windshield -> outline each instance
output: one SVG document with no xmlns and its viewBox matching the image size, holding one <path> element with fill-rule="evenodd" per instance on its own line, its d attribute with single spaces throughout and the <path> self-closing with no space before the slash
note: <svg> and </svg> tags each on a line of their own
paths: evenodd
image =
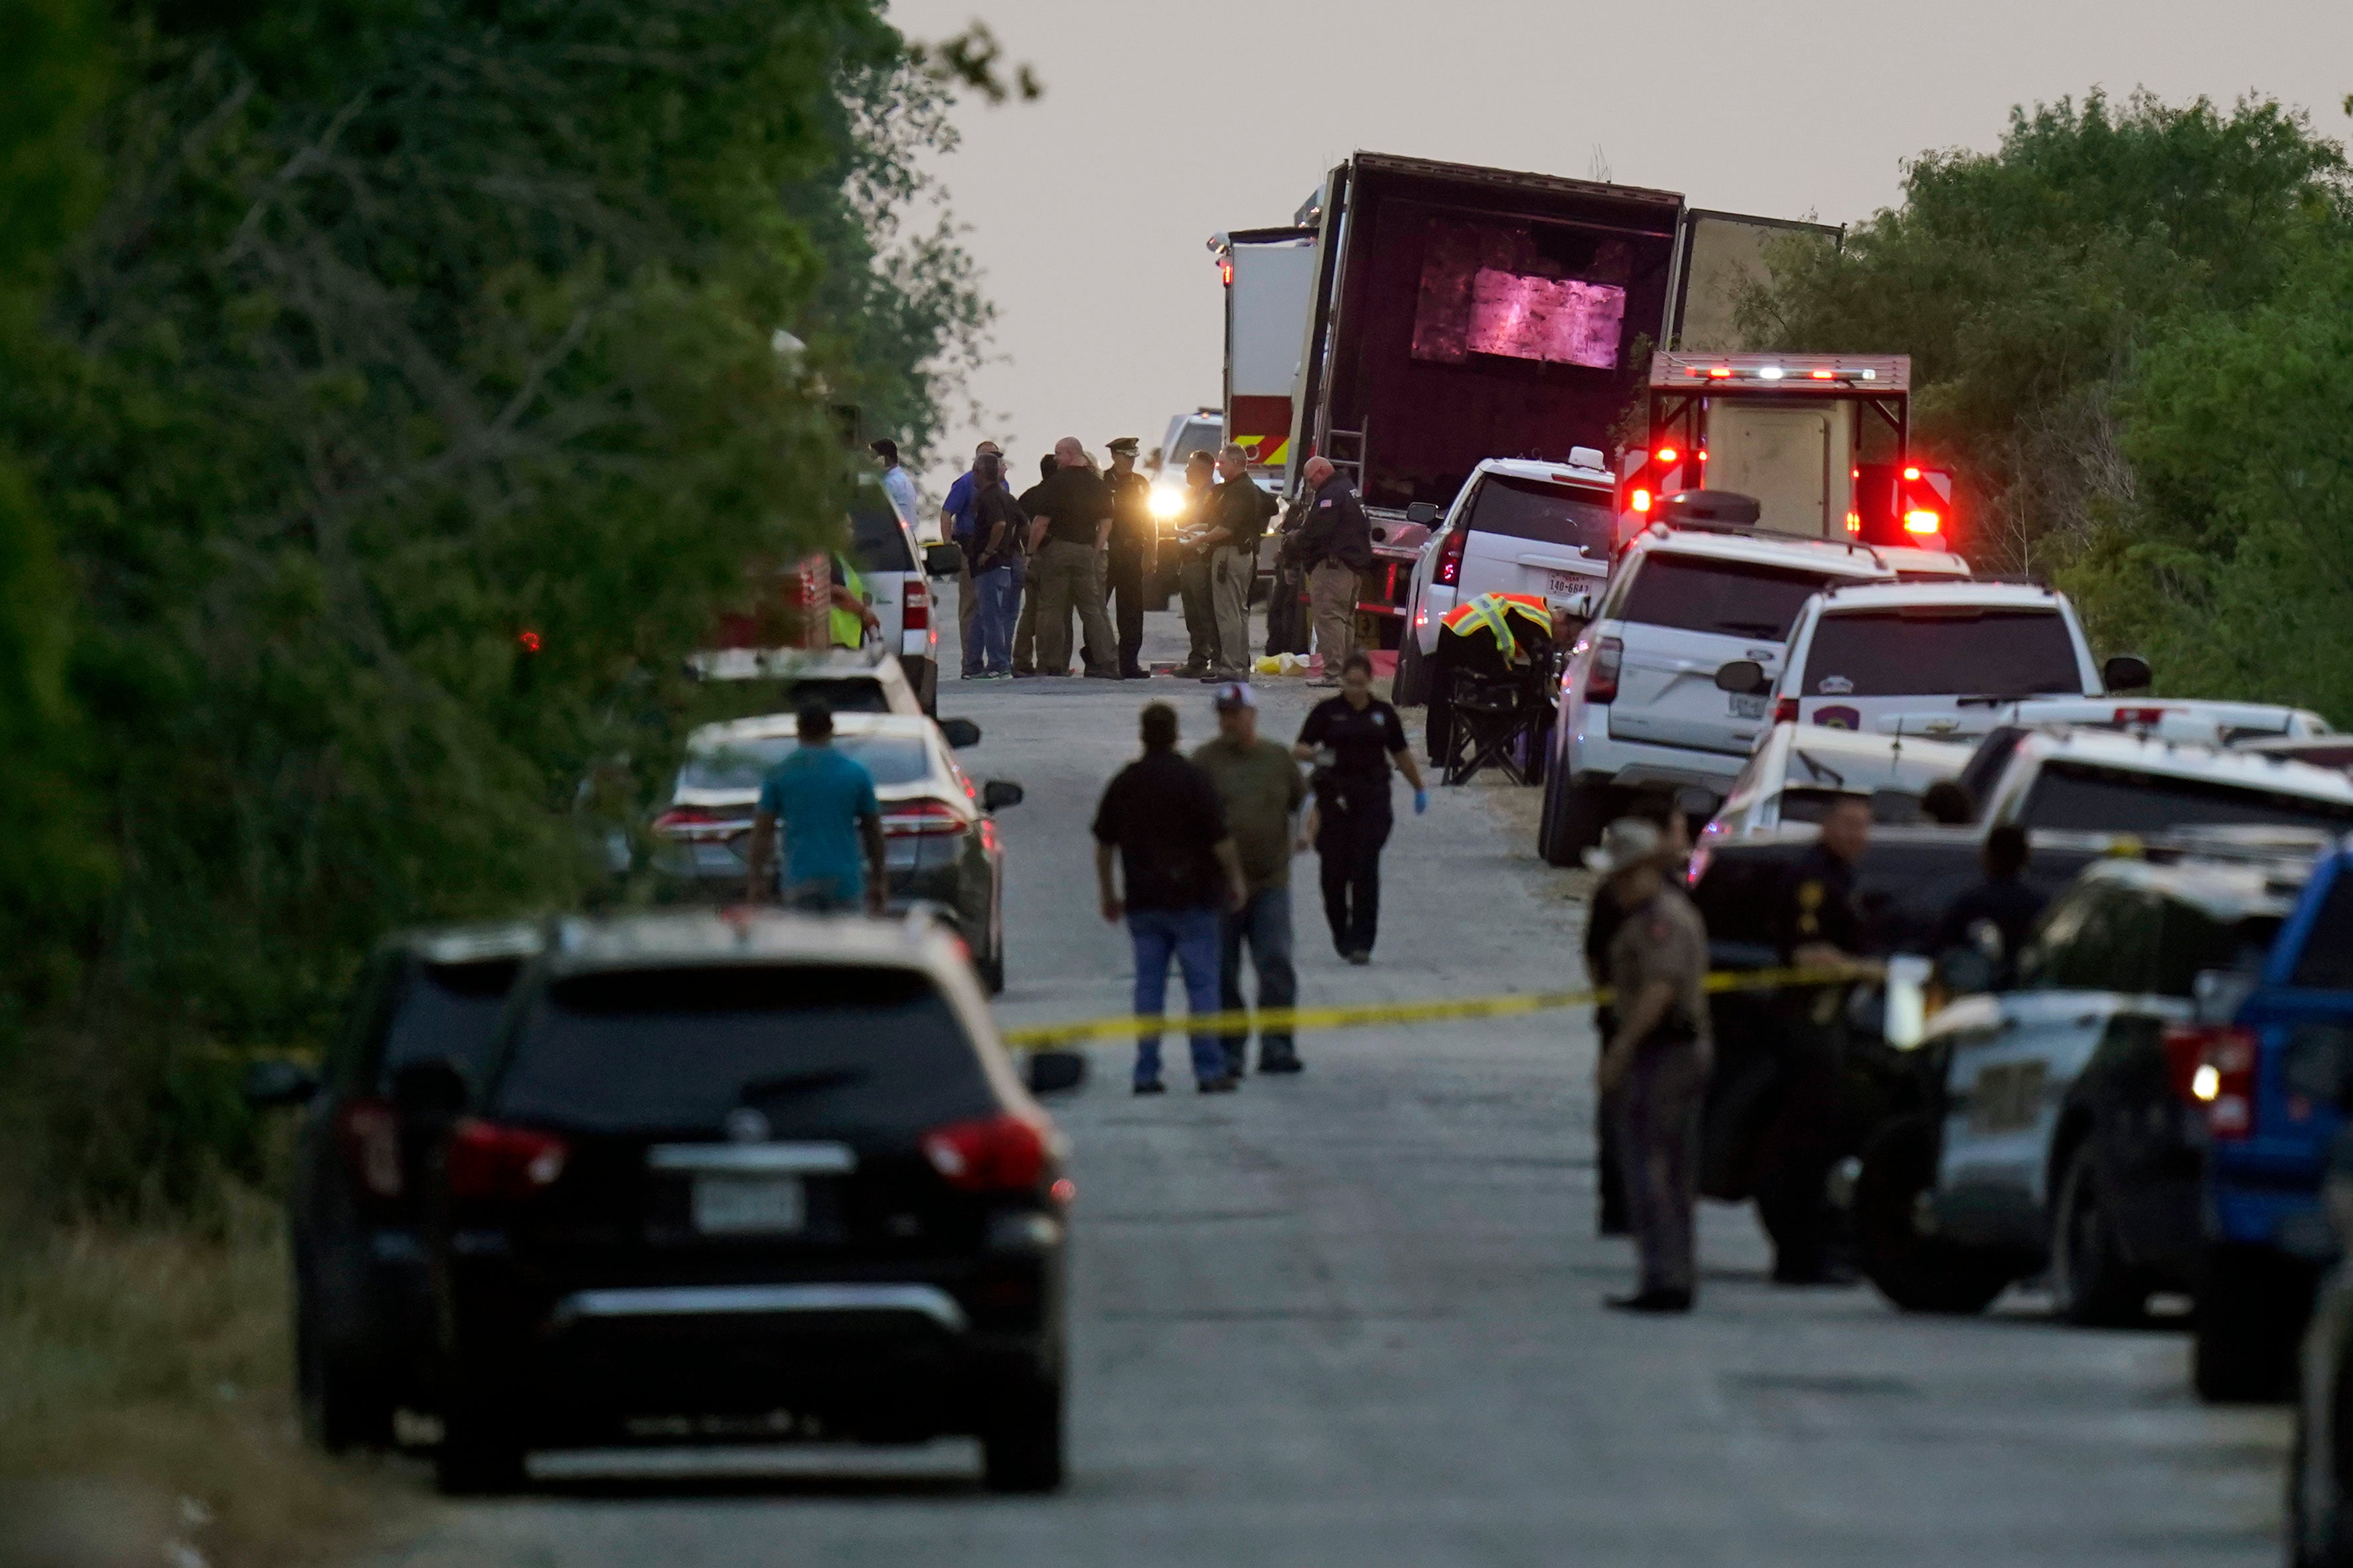
<svg viewBox="0 0 2353 1568">
<path fill-rule="evenodd" d="M 1546 482 L 1491 473 L 1481 479 L 1468 515 L 1468 527 L 1477 531 L 1571 547 L 1584 546 L 1595 558 L 1606 560 L 1614 537 L 1613 504 L 1610 498 Z"/>
<path fill-rule="evenodd" d="M 1989 608 L 1972 605 L 1924 605 L 1893 609 L 1824 614 L 1813 631 L 1800 694 L 1809 697 L 2083 693 L 2083 681 L 2067 622 L 2056 610 Z"/>
<path fill-rule="evenodd" d="M 851 531 L 850 559 L 860 573 L 906 574 L 917 570 L 903 526 L 894 508 L 879 488 L 861 487 L 850 510 Z"/>
<path fill-rule="evenodd" d="M 1179 430 L 1171 449 L 1163 456 L 1163 469 L 1182 473 L 1191 454 L 1199 450 L 1215 455 L 1222 442 L 1222 426 L 1204 420 L 1194 420 L 1186 422 Z"/>
<path fill-rule="evenodd" d="M 796 736 L 775 736 L 732 740 L 691 752 L 680 775 L 679 790 L 756 792 L 766 774 L 799 746 Z M 931 765 L 927 749 L 921 739 L 902 735 L 837 736 L 831 743 L 835 750 L 864 764 L 878 786 L 912 784 L 930 776 Z"/>
<path fill-rule="evenodd" d="M 446 1059 L 470 1068 L 483 1060 L 505 1001 L 520 968 L 520 958 L 510 957 L 467 963 L 419 964 L 412 971 L 397 996 L 385 1033 L 378 1071 L 379 1082 L 387 1086 L 397 1069 L 421 1061 Z"/>
<path fill-rule="evenodd" d="M 1725 560 L 1652 552 L 1641 561 L 1617 618 L 1631 622 L 1760 640 L 1783 641 L 1804 602 L 1831 579 L 1827 574 Z"/>
<path fill-rule="evenodd" d="M 498 1113 L 530 1122 L 602 1131 L 716 1132 L 733 1110 L 749 1106 L 765 1113 L 775 1137 L 903 1135 L 998 1109 L 976 1052 L 953 1010 L 923 973 L 889 967 L 812 964 L 656 969 L 596 973 L 556 981 L 532 1006 L 493 1097 Z"/>
<path fill-rule="evenodd" d="M 2032 828 L 2154 834 L 2179 827 L 2232 824 L 2341 827 L 2353 821 L 2353 805 L 2220 783 L 2130 772 L 2071 762 L 2047 762 L 2035 778 L 2019 821 Z"/>
</svg>

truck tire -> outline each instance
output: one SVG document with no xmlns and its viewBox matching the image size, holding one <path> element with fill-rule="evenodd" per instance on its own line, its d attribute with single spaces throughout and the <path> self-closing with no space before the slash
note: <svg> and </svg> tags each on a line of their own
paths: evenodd
<svg viewBox="0 0 2353 1568">
<path fill-rule="evenodd" d="M 2201 1400 L 2220 1404 L 2268 1403 L 2289 1397 L 2295 1387 L 2300 1331 L 2308 1310 L 2308 1295 L 2269 1252 L 2253 1247 L 2212 1244 L 2202 1254 L 2192 1320 L 2193 1384 Z"/>
<path fill-rule="evenodd" d="M 1059 1377 L 1033 1373 L 999 1389 L 983 1420 L 982 1437 L 985 1483 L 990 1490 L 1013 1493 L 1042 1493 L 1060 1488 L 1066 1469 L 1063 1390 Z"/>
<path fill-rule="evenodd" d="M 2122 1258 L 2104 1210 L 2094 1151 L 2088 1138 L 2072 1150 L 2060 1182 L 2052 1225 L 2050 1272 L 2055 1316 L 2079 1327 L 2126 1327 L 2142 1321 L 2150 1287 L 2148 1281 Z"/>
<path fill-rule="evenodd" d="M 1563 769 L 1556 765 L 1546 770 L 1538 839 L 1538 855 L 1548 864 L 1558 867 L 1579 866 L 1583 851 L 1597 844 L 1614 807 L 1616 792 L 1608 785 L 1581 785 L 1571 783 Z"/>
<path fill-rule="evenodd" d="M 1409 635 L 1402 639 L 1392 688 L 1391 703 L 1399 708 L 1420 706 L 1427 701 L 1430 666 L 1419 650 L 1418 639 Z"/>
<path fill-rule="evenodd" d="M 1892 1304 L 1905 1311 L 1960 1315 L 1982 1313 L 2010 1283 L 2015 1270 L 2007 1259 L 1956 1245 L 1920 1229 L 1919 1200 L 1934 1189 L 1936 1174 L 1936 1128 L 1926 1115 L 1910 1115 L 1888 1124 L 1866 1146 L 1854 1192 L 1854 1214 L 1862 1272 Z"/>
</svg>

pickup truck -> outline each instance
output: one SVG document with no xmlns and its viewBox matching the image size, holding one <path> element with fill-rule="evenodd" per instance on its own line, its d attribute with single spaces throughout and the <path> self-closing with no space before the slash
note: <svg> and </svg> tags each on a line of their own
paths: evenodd
<svg viewBox="0 0 2353 1568">
<path fill-rule="evenodd" d="M 2231 986 L 2228 976 L 2212 976 L 2199 1021 L 2182 1026 L 2166 1041 L 2189 1095 L 2202 1111 L 2207 1141 L 2200 1280 L 2193 1328 L 2194 1380 L 2200 1395 L 2214 1400 L 2263 1399 L 2286 1393 L 2316 1281 L 2339 1251 L 2320 1197 L 2332 1142 L 2343 1121 L 2342 1095 L 2353 1068 L 2353 842 L 2338 841 L 2320 856 L 2252 985 Z"/>
</svg>

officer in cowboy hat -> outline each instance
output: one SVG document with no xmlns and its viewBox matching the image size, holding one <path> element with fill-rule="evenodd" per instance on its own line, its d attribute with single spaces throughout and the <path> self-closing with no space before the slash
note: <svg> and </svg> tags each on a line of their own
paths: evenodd
<svg viewBox="0 0 2353 1568">
<path fill-rule="evenodd" d="M 1113 518 L 1107 559 L 1106 597 L 1113 606 L 1120 674 L 1126 679 L 1144 679 L 1149 674 L 1140 665 L 1145 585 L 1152 571 L 1155 542 L 1155 524 L 1150 507 L 1151 483 L 1134 471 L 1139 437 L 1123 437 L 1108 442 L 1113 471 L 1104 479 L 1113 494 Z"/>
</svg>

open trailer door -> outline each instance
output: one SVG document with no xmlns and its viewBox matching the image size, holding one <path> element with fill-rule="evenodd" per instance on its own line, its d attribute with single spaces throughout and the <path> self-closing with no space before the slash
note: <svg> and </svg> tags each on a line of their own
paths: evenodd
<svg viewBox="0 0 2353 1568">
<path fill-rule="evenodd" d="M 1736 318 L 1741 299 L 1750 289 L 1769 280 L 1767 259 L 1776 246 L 1816 244 L 1835 249 L 1842 245 L 1844 228 L 1807 222 L 1747 216 L 1693 208 L 1683 214 L 1668 348 L 1691 353 L 1729 353 L 1744 346 Z"/>
</svg>

